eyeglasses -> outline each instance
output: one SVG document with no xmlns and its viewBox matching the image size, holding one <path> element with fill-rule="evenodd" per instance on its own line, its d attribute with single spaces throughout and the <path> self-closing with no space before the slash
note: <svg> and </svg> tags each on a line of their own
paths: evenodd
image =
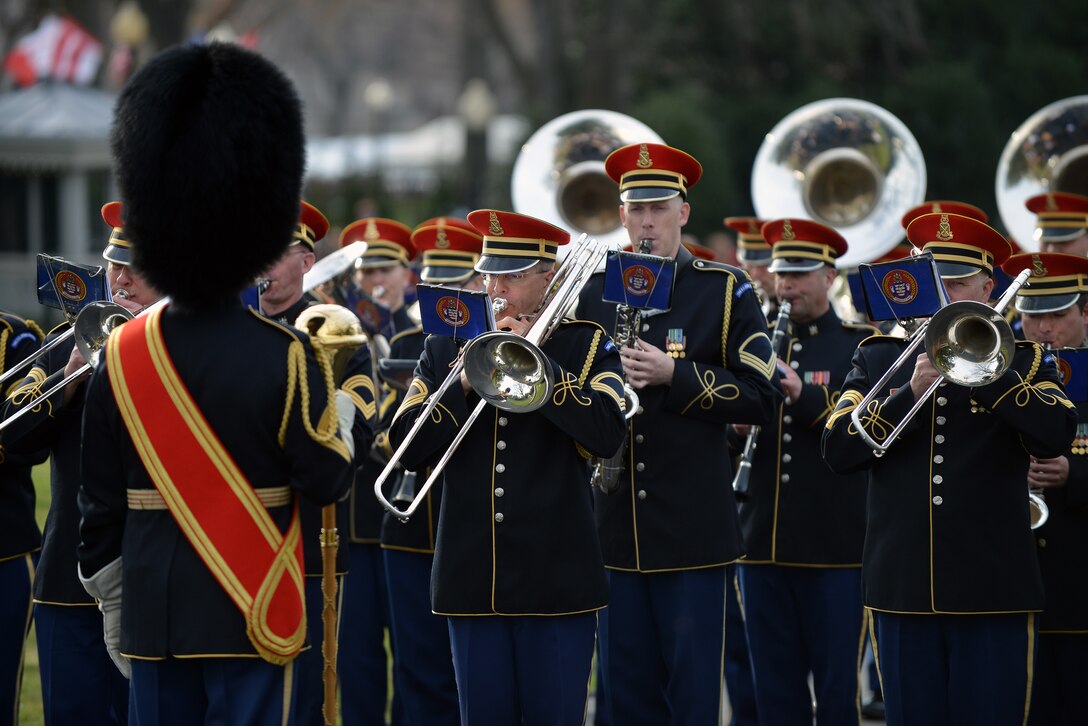
<svg viewBox="0 0 1088 726">
<path fill-rule="evenodd" d="M 498 282 L 502 281 L 515 284 L 522 282 L 531 276 L 546 274 L 551 270 L 544 270 L 535 272 L 520 272 L 495 274 L 491 273 L 482 273 L 481 277 L 484 285 L 488 285 L 492 282 Z"/>
</svg>

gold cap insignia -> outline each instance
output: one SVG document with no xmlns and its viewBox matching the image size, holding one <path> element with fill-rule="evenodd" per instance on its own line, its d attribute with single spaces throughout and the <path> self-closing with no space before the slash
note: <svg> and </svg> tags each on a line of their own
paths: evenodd
<svg viewBox="0 0 1088 726">
<path fill-rule="evenodd" d="M 754 219 L 751 219 L 748 221 L 749 233 L 754 234 L 758 234 L 760 230 L 756 224 Z"/>
<path fill-rule="evenodd" d="M 947 214 L 942 214 L 940 219 L 939 226 L 936 236 L 939 241 L 949 241 L 953 239 L 953 234 Z"/>
<path fill-rule="evenodd" d="M 649 153 L 647 144 L 641 144 L 640 147 L 638 159 L 636 165 L 640 168 L 650 168 L 654 165 Z"/>
<path fill-rule="evenodd" d="M 1058 205 L 1052 193 L 1047 192 L 1046 197 L 1046 207 L 1047 211 L 1059 211 Z"/>
<path fill-rule="evenodd" d="M 785 219 L 783 225 L 781 239 L 785 241 L 791 241 L 796 239 L 796 236 L 789 219 Z"/>
<path fill-rule="evenodd" d="M 1032 276 L 1047 276 L 1048 271 L 1040 257 L 1037 254 L 1032 256 Z"/>
<path fill-rule="evenodd" d="M 504 235 L 505 233 L 500 223 L 496 212 L 492 211 L 490 214 L 489 230 L 488 235 Z"/>
<path fill-rule="evenodd" d="M 931 214 L 932 213 L 940 213 L 944 210 L 942 210 L 939 202 L 936 202 L 932 204 Z"/>
<path fill-rule="evenodd" d="M 365 232 L 364 239 L 369 242 L 371 242 L 380 239 L 380 233 L 374 220 L 369 220 Z"/>
<path fill-rule="evenodd" d="M 439 221 L 435 245 L 439 249 L 445 249 L 450 246 L 450 242 L 445 230 L 445 226 L 444 221 Z"/>
</svg>

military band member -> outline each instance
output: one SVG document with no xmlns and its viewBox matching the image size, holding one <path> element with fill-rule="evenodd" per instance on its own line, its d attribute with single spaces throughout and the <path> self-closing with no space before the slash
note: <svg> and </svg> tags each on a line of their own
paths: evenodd
<svg viewBox="0 0 1088 726">
<path fill-rule="evenodd" d="M 606 171 L 619 186 L 621 220 L 633 245 L 651 239 L 651 253 L 677 260 L 675 286 L 670 311 L 644 313 L 636 347 L 621 350 L 627 380 L 640 396 L 640 406 L 628 429 L 629 465 L 613 494 L 594 493 L 598 525 L 610 586 L 607 633 L 600 647 L 615 724 L 716 723 L 721 711 L 725 596 L 731 585 L 725 568 L 743 554 L 743 542 L 731 486 L 732 466 L 725 440 L 729 423 L 768 423 L 778 393 L 772 379 L 775 365 L 760 304 L 748 277 L 738 268 L 696 259 L 681 245 L 680 234 L 691 210 L 686 196 L 702 174 L 698 161 L 682 151 L 658 144 L 636 144 L 616 150 L 606 159 Z M 580 295 L 580 315 L 613 330 L 617 306 L 602 301 L 603 275 L 597 275 Z"/>
<path fill-rule="evenodd" d="M 345 723 L 351 726 L 366 726 L 385 723 L 389 661 L 396 662 L 384 560 L 380 546 L 383 509 L 375 498 L 373 485 L 384 465 L 360 451 L 348 506 L 349 524 L 346 542 L 349 558 L 343 597 L 343 621 L 351 625 L 340 629 L 339 671 L 341 683 L 345 684 L 342 694 L 342 711 Z M 341 247 L 363 239 L 369 245 L 357 262 L 357 278 L 363 292 L 390 311 L 388 319 L 383 318 L 372 305 L 356 310 L 368 331 L 388 338 L 414 326 L 404 302 L 404 292 L 410 278 L 409 263 L 415 255 L 410 228 L 392 219 L 368 217 L 351 222 L 340 234 Z M 384 430 L 395 411 L 396 396 L 394 391 L 382 391 L 376 398 L 375 420 L 376 446 L 385 440 Z M 393 689 L 393 723 L 399 723 L 403 706 L 399 693 Z M 372 361 L 380 356 L 372 341 Z M 391 651 L 385 650 L 387 634 Z"/>
<path fill-rule="evenodd" d="M 737 258 L 739 265 L 755 283 L 765 316 L 772 322 L 777 314 L 777 302 L 774 289 L 774 275 L 769 269 L 771 262 L 771 248 L 763 238 L 761 232 L 765 220 L 753 217 L 726 217 L 723 224 L 736 233 L 737 249 Z"/>
<path fill-rule="evenodd" d="M 463 724 L 582 724 L 596 628 L 596 612 L 608 602 L 608 590 L 592 511 L 587 460 L 583 455 L 611 456 L 623 437 L 621 364 L 615 347 L 599 325 L 575 320 L 562 323 L 541 348 L 556 381 L 549 399 L 536 411 L 515 414 L 493 407 L 486 407 L 445 469 L 431 587 L 433 612 L 449 617 L 449 630 Z M 569 234 L 543 221 L 510 212 L 477 209 L 467 219 L 483 237 L 483 253 L 475 269 L 483 273 L 488 295 L 508 301 L 496 326 L 524 336 L 552 281 L 558 247 L 569 242 Z M 439 458 L 480 400 L 462 374 L 461 385 L 451 385 L 406 452 L 404 466 L 419 471 Z M 413 382 L 391 428 L 391 444 L 399 445 L 430 395 L 444 381 L 459 350 L 453 338 L 429 336 Z"/>
<path fill-rule="evenodd" d="M 866 477 L 863 472 L 838 477 L 823 465 L 819 434 L 835 405 L 858 344 L 876 331 L 873 327 L 840 321 L 828 298 L 836 277 L 835 261 L 847 251 L 847 241 L 835 230 L 810 220 L 784 219 L 765 223 L 761 233 L 772 249 L 776 298 L 791 305 L 784 349 L 776 351 L 786 397 L 771 425 L 761 427 L 753 462 L 749 494 L 739 510 L 748 556 L 738 565 L 759 714 L 768 724 L 813 723 L 813 699 L 808 682 L 810 672 L 815 690 L 816 724 L 855 723 L 859 718 L 858 688 L 859 650 L 865 631 L 860 588 L 860 567 L 865 524 Z"/>
<path fill-rule="evenodd" d="M 389 595 L 395 655 L 394 687 L 401 695 L 406 724 L 460 725 L 457 690 L 446 619 L 435 615 L 431 610 L 430 582 L 441 502 L 442 486 L 440 482 L 427 492 L 426 499 L 411 519 L 404 523 L 386 512 L 382 524 L 381 537 Z M 466 221 L 448 217 L 437 217 L 422 222 L 412 231 L 411 242 L 422 258 L 422 282 L 470 290 L 482 290 L 480 274 L 474 269 L 481 252 L 483 236 Z M 420 326 L 396 334 L 391 341 L 390 361 L 418 361 L 423 352 L 426 335 Z M 405 473 L 399 483 L 406 507 L 417 486 L 423 485 L 428 471 Z"/>
<path fill-rule="evenodd" d="M 1029 724 L 1075 724 L 1085 714 L 1083 688 L 1088 679 L 1088 588 L 1082 573 L 1088 550 L 1088 426 L 1080 422 L 1074 443 L 1062 455 L 1049 459 L 1032 459 L 1027 485 L 1045 499 L 1049 514 L 1045 523 L 1033 531 L 1047 600 L 1040 620 Z M 1086 344 L 1085 327 L 1088 322 L 1085 308 L 1088 297 L 1088 258 L 1058 253 L 1016 254 L 1002 265 L 1011 276 L 1028 267 L 1034 270 L 1029 286 L 1020 289 L 1016 302 L 1026 338 L 1049 348 L 1083 348 Z"/>
<path fill-rule="evenodd" d="M 1064 192 L 1051 192 L 1031 197 L 1025 203 L 1029 210 L 1037 215 L 1034 237 L 1042 253 L 1065 253 L 1084 257 L 1088 255 L 1088 196 Z"/>
<path fill-rule="evenodd" d="M 62 380 L 85 366 L 84 356 L 71 338 L 40 356 L 5 405 L 9 415 L 29 407 L 31 411 L 3 431 L 2 444 L 21 451 L 45 448 L 50 454 L 50 505 L 44 528 L 42 550 L 35 575 L 34 614 L 44 717 L 47 723 L 83 722 L 109 724 L 125 724 L 128 713 L 128 682 L 110 660 L 101 637 L 103 626 L 102 615 L 79 581 L 76 555 L 79 542 L 79 514 L 77 499 L 80 480 L 81 420 L 88 375 L 75 379 L 43 401 L 41 394 L 51 390 Z M 114 302 L 135 313 L 157 301 L 162 295 L 131 267 L 131 247 L 122 227 L 120 202 L 112 201 L 103 206 L 100 214 L 112 233 L 103 253 Z M 47 343 L 69 329 L 64 323 L 49 333 Z"/>
<path fill-rule="evenodd" d="M 302 498 L 299 507 L 304 550 L 307 629 L 310 648 L 302 652 L 295 661 L 295 678 L 298 683 L 295 724 L 324 725 L 323 713 L 324 637 L 322 576 L 323 572 L 322 508 Z M 280 258 L 261 275 L 268 285 L 259 297 L 260 313 L 286 325 L 293 325 L 305 309 L 319 301 L 304 289 L 304 278 L 315 262 L 314 246 L 328 233 L 329 224 L 324 215 L 312 205 L 302 200 L 300 204 L 300 217 L 290 244 Z M 355 351 L 344 372 L 344 380 L 336 382 L 351 398 L 356 410 L 353 435 L 360 453 L 364 455 L 371 442 L 375 403 L 369 347 L 364 344 Z M 336 505 L 337 533 L 348 533 L 349 513 L 347 502 Z M 346 545 L 337 549 L 336 576 L 340 586 L 347 571 L 348 554 Z"/>
<path fill-rule="evenodd" d="M 0 438 L 0 724 L 18 724 L 18 706 L 25 644 L 30 625 L 31 601 L 35 567 L 41 543 L 41 535 L 35 517 L 35 492 L 31 472 L 34 465 L 42 462 L 48 454 L 44 449 L 23 454 L 6 446 Z M 0 375 L 36 353 L 44 336 L 37 323 L 0 310 Z M 0 402 L 16 387 L 8 383 L 0 393 Z"/>
<path fill-rule="evenodd" d="M 901 340 L 878 336 L 865 341 L 858 349 L 838 405 L 824 432 L 823 451 L 830 468 L 840 473 L 867 470 L 870 476 L 863 568 L 863 595 L 869 617 L 889 724 L 1022 723 L 1027 712 L 1038 612 L 1043 608 L 1043 589 L 1032 535 L 1025 487 L 1031 457 L 1052 458 L 1064 454 L 1074 434 L 1077 413 L 1063 392 L 1054 366 L 1044 363 L 1042 349 L 1034 342 L 1017 342 L 1010 368 L 993 382 L 971 387 L 946 382 L 940 385 L 884 456 L 878 458 L 853 428 L 850 415 L 875 382 L 889 369 L 906 344 Z M 965 216 L 938 213 L 920 216 L 909 224 L 906 236 L 915 247 L 933 253 L 949 299 L 986 302 L 993 284 L 992 267 L 1009 257 L 1009 242 L 986 224 Z M 940 374 L 924 352 L 901 368 L 861 416 L 862 425 L 873 438 L 881 442 Z"/>
<path fill-rule="evenodd" d="M 350 484 L 352 406 L 339 406 L 305 336 L 239 305 L 241 290 L 284 253 L 298 220 L 304 149 L 301 107 L 290 81 L 267 60 L 234 44 L 177 46 L 157 56 L 132 77 L 119 97 L 111 139 L 133 265 L 172 302 L 120 326 L 108 340 L 85 393 L 79 567 L 84 587 L 101 602 L 107 646 L 118 667 L 131 672 L 131 708 L 140 723 L 284 723 L 293 716 L 293 660 L 306 643 L 302 550 L 296 501 L 300 494 L 321 505 L 345 495 Z M 203 264 L 210 249 L 217 264 Z"/>
</svg>

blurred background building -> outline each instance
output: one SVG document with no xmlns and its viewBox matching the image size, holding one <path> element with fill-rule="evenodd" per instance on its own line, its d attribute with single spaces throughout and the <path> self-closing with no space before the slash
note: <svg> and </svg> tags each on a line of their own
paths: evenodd
<svg viewBox="0 0 1088 726">
<path fill-rule="evenodd" d="M 378 213 L 412 225 L 430 216 L 511 205 L 510 174 L 521 142 L 550 119 L 576 109 L 601 107 L 631 115 L 701 160 L 705 167 L 687 232 L 724 249 L 722 217 L 752 213 L 749 176 L 762 137 L 789 112 L 816 99 L 844 96 L 872 101 L 897 115 L 918 138 L 928 167 L 928 198 L 961 198 L 987 210 L 998 227 L 993 176 L 1010 133 L 1042 105 L 1088 91 L 1088 58 L 1080 32 L 1088 25 L 1088 3 L 1062 0 L 1042 4 L 1013 0 L 821 0 L 443 0 L 0 0 L 0 52 L 5 70 L 0 86 L 0 307 L 35 314 L 32 255 L 43 252 L 94 262 L 108 234 L 98 209 L 116 194 L 108 166 L 109 108 L 123 81 L 156 51 L 180 42 L 227 38 L 254 48 L 283 67 L 303 95 L 310 146 L 306 196 L 326 213 L 336 229 L 362 215 Z"/>
</svg>

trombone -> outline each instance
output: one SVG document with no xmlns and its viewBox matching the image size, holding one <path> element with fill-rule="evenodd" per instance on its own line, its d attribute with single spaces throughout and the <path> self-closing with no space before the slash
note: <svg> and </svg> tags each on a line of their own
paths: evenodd
<svg viewBox="0 0 1088 726">
<path fill-rule="evenodd" d="M 136 315 L 116 303 L 101 301 L 89 303 L 79 312 L 69 330 L 59 336 L 33 356 L 26 359 L 32 362 L 40 359 L 41 354 L 53 348 L 60 342 L 74 336 L 76 346 L 85 359 L 85 364 L 1 422 L 0 432 L 29 412 L 37 409 L 40 404 L 58 391 L 97 367 L 99 354 L 113 329 L 137 316 L 142 316 L 166 304 L 169 299 L 165 297 L 139 311 Z"/>
<path fill-rule="evenodd" d="M 487 404 L 512 412 L 531 412 L 542 406 L 550 398 L 554 385 L 550 364 L 540 347 L 554 332 L 607 252 L 607 246 L 583 234 L 559 266 L 539 310 L 524 337 L 505 331 L 489 331 L 470 341 L 455 362 L 445 380 L 431 396 L 402 443 L 393 454 L 374 484 L 375 496 L 385 509 L 402 521 L 407 521 L 419 506 Z M 406 509 L 402 510 L 384 496 L 382 488 L 403 455 L 452 383 L 459 380 L 462 370 L 481 399 Z M 505 301 L 495 300 L 502 305 L 496 312 L 505 307 Z"/>
<path fill-rule="evenodd" d="M 961 385 L 978 386 L 993 382 L 1005 372 L 1011 363 L 1014 341 L 1010 326 L 1002 314 L 1031 274 L 1031 269 L 1024 269 L 1012 282 L 993 308 L 981 302 L 965 300 L 949 304 L 919 326 L 905 350 L 850 413 L 855 428 L 877 457 L 882 457 L 921 407 L 946 379 Z M 900 422 L 881 443 L 871 436 L 861 423 L 860 416 L 924 341 L 929 360 L 942 373 L 917 400 Z"/>
</svg>

